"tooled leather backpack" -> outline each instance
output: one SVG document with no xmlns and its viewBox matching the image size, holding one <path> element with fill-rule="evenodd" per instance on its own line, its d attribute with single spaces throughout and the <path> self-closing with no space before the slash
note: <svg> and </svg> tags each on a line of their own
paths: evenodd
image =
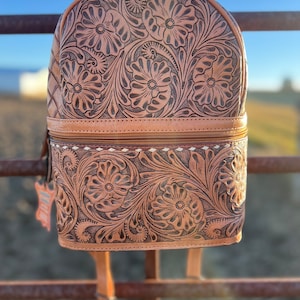
<svg viewBox="0 0 300 300">
<path fill-rule="evenodd" d="M 246 163 L 247 135 L 245 107 L 246 87 L 246 68 L 243 42 L 238 26 L 227 12 L 213 0 L 153 0 L 129 1 L 77 0 L 68 8 L 59 21 L 55 35 L 50 66 L 48 102 L 48 121 L 52 166 L 52 178 L 55 185 L 59 242 L 62 246 L 74 249 L 92 251 L 139 250 L 186 248 L 224 245 L 239 242 L 244 219 L 244 205 L 246 185 Z"/>
</svg>

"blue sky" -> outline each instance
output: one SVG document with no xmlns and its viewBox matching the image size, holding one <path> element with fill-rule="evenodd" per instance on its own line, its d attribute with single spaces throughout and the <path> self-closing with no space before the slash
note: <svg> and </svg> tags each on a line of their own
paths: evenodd
<svg viewBox="0 0 300 300">
<path fill-rule="evenodd" d="M 296 88 L 300 90 L 300 31 L 295 31 L 291 32 L 243 32 L 247 53 L 249 69 L 249 89 L 278 89 L 283 79 L 289 77 L 293 79 Z M 16 35 L 10 36 L 0 35 L 0 68 L 14 68 L 37 69 L 48 67 L 49 55 L 52 42 L 52 35 Z M 0 14 L 43 14 L 62 13 L 67 6 L 74 1 L 70 0 L 24 0 L 2 1 L 0 8 Z M 300 0 L 220 0 L 218 2 L 230 11 L 300 11 Z"/>
</svg>

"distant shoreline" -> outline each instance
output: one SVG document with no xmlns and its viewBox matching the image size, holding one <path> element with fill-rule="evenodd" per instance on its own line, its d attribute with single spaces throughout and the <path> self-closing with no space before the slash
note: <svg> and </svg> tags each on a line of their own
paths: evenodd
<svg viewBox="0 0 300 300">
<path fill-rule="evenodd" d="M 32 69 L 28 68 L 28 69 L 8 68 L 0 68 L 0 93 L 3 94 L 19 94 L 20 92 L 20 78 L 22 74 L 29 72 L 36 72 L 39 70 L 37 69 Z"/>
<path fill-rule="evenodd" d="M 0 68 L 0 94 L 2 98 L 7 97 L 16 99 L 31 98 L 35 98 L 39 101 L 39 98 L 45 98 L 46 93 L 47 89 L 46 85 L 47 79 L 47 68 L 39 69 L 32 69 L 4 68 Z"/>
</svg>

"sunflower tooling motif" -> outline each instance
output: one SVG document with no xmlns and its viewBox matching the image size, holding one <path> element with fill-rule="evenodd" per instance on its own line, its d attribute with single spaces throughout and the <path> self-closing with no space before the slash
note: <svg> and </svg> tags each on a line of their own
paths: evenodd
<svg viewBox="0 0 300 300">
<path fill-rule="evenodd" d="M 153 113 L 159 111 L 167 104 L 170 97 L 171 91 L 170 87 L 171 77 L 171 72 L 169 67 L 165 61 L 159 62 L 154 62 L 148 59 L 141 57 L 137 61 L 132 63 L 131 67 L 133 71 L 133 80 L 131 83 L 131 91 L 129 94 L 129 98 L 131 99 L 133 107 Z"/>
</svg>

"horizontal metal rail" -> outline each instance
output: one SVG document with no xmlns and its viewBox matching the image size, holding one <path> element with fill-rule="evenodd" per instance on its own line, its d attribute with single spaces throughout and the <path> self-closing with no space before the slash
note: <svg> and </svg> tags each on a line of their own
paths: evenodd
<svg viewBox="0 0 300 300">
<path fill-rule="evenodd" d="M 252 298 L 259 297 L 269 298 L 276 297 L 300 297 L 300 278 L 275 278 L 271 279 L 263 278 L 250 279 L 244 278 L 242 279 L 217 279 L 195 280 L 149 280 L 142 282 L 117 282 L 115 287 L 116 289 L 116 297 L 130 299 L 144 299 L 146 294 L 148 299 L 161 297 L 164 298 L 181 298 L 185 299 L 190 298 L 231 297 L 237 298 L 244 297 Z M 36 300 L 40 299 L 49 300 L 70 299 L 74 300 L 85 299 L 95 299 L 96 291 L 96 280 L 75 281 L 32 281 L 10 282 L 0 282 L 0 300 Z"/>
<path fill-rule="evenodd" d="M 45 160 L 39 159 L 35 160 L 0 160 L 0 177 L 27 176 L 46 176 L 47 169 L 47 165 Z"/>
<path fill-rule="evenodd" d="M 59 15 L 2 15 L 0 18 L 0 34 L 37 34 L 41 33 L 42 34 L 53 33 L 59 18 Z"/>
<path fill-rule="evenodd" d="M 300 12 L 291 12 L 233 12 L 232 14 L 239 25 L 242 31 L 268 31 L 291 30 L 300 30 Z M 54 31 L 60 15 L 52 15 L 46 14 L 44 15 L 0 15 L 0 34 L 26 34 L 49 33 L 53 33 Z"/>
<path fill-rule="evenodd" d="M 248 167 L 247 169 L 248 173 L 260 174 L 281 173 L 296 173 L 300 172 L 300 156 L 275 156 L 273 157 L 249 157 L 248 160 Z"/>
<path fill-rule="evenodd" d="M 248 157 L 248 173 L 262 174 L 279 173 L 295 173 L 300 172 L 300 156 L 288 156 L 284 157 Z M 46 161 L 41 159 L 35 160 L 0 160 L 0 177 L 25 176 L 46 176 L 47 170 L 47 165 Z"/>
<path fill-rule="evenodd" d="M 300 12 L 239 12 L 235 13 L 231 13 L 236 20 L 240 27 L 242 31 L 273 31 L 300 30 Z"/>
</svg>

